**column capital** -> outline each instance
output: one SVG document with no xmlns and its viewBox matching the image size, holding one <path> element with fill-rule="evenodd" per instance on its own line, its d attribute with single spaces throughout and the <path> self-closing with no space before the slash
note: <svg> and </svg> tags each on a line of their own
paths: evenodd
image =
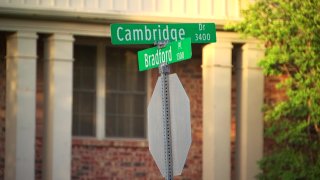
<svg viewBox="0 0 320 180">
<path fill-rule="evenodd" d="M 9 40 L 13 38 L 26 39 L 37 39 L 38 37 L 37 33 L 33 31 L 18 31 L 14 33 L 8 35 L 7 38 Z"/>
<path fill-rule="evenodd" d="M 260 69 L 258 65 L 259 61 L 263 58 L 264 54 L 264 50 L 265 50 L 261 43 L 255 42 L 248 42 L 242 46 L 243 55 L 242 58 L 242 68 L 251 69 Z"/>
<path fill-rule="evenodd" d="M 74 38 L 72 34 L 55 33 L 46 38 L 45 43 L 45 47 L 44 54 L 47 59 L 45 60 L 50 61 L 73 61 L 73 48 Z"/>
<path fill-rule="evenodd" d="M 231 42 L 231 41 L 222 40 L 216 43 L 212 43 L 205 46 L 204 45 L 203 52 L 203 68 L 209 68 L 214 66 L 218 67 L 222 67 L 231 68 L 232 64 L 231 65 L 232 51 L 233 46 Z"/>
<path fill-rule="evenodd" d="M 217 42 L 208 44 L 207 46 L 206 44 L 204 48 L 223 48 L 232 49 L 233 47 L 232 42 L 228 40 L 224 39 L 220 40 L 217 40 Z"/>
<path fill-rule="evenodd" d="M 64 33 L 55 33 L 51 35 L 47 38 L 47 41 L 63 41 L 70 42 L 74 42 L 74 38 L 72 34 Z"/>
<path fill-rule="evenodd" d="M 257 41 L 253 41 L 251 42 L 247 42 L 242 46 L 242 50 L 250 50 L 248 49 L 253 50 L 260 50 L 264 51 L 265 50 L 264 46 L 261 42 Z"/>
<path fill-rule="evenodd" d="M 7 36 L 7 52 L 6 59 L 10 59 L 19 58 L 19 60 L 36 60 L 37 56 L 36 51 L 32 50 L 37 48 L 36 47 L 36 41 L 38 37 L 39 36 L 35 33 L 37 32 L 25 31 L 18 31 L 16 32 L 11 34 Z M 15 51 L 11 50 L 15 48 Z"/>
</svg>

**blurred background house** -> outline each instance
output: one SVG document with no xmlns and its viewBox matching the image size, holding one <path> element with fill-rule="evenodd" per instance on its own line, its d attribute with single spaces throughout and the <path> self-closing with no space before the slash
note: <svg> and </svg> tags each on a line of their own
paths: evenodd
<svg viewBox="0 0 320 180">
<path fill-rule="evenodd" d="M 248 5 L 248 0 L 196 0 L 192 1 L 180 0 L 1 0 L 0 5 L 0 179 L 49 179 L 56 180 L 81 179 L 163 179 L 148 150 L 146 116 L 146 110 L 159 70 L 155 69 L 145 72 L 139 72 L 137 65 L 137 51 L 151 47 L 150 45 L 113 46 L 110 42 L 110 23 L 186 23 L 211 22 L 217 24 L 217 44 L 192 44 L 193 59 L 171 65 L 171 73 L 177 73 L 190 99 L 191 105 L 192 143 L 182 175 L 176 178 L 186 180 L 210 179 L 221 180 L 235 179 L 252 180 L 259 170 L 256 161 L 263 156 L 263 125 L 261 108 L 264 100 L 272 100 L 272 81 L 266 81 L 257 65 L 259 58 L 263 56 L 263 50 L 255 40 L 240 38 L 238 34 L 224 31 L 223 27 L 227 22 L 240 20 L 240 10 Z"/>
</svg>

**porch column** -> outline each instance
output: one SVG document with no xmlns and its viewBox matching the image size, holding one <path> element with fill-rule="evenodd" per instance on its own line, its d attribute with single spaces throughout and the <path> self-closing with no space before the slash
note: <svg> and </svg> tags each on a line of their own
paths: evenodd
<svg viewBox="0 0 320 180">
<path fill-rule="evenodd" d="M 259 172 L 259 168 L 257 161 L 261 159 L 263 155 L 263 116 L 262 112 L 264 84 L 264 77 L 261 69 L 257 65 L 258 61 L 260 60 L 264 53 L 263 49 L 259 49 L 256 43 L 246 43 L 242 48 L 242 57 L 240 77 L 241 79 L 239 103 L 239 117 L 237 120 L 238 124 L 237 131 L 237 145 L 236 177 L 240 180 L 253 180 Z"/>
<path fill-rule="evenodd" d="M 44 179 L 51 180 L 61 179 L 66 180 L 71 179 L 71 151 L 72 129 L 72 95 L 73 73 L 73 43 L 74 39 L 72 35 L 68 34 L 53 34 L 46 39 L 44 56 L 45 56 L 45 98 L 44 144 L 44 166 L 43 164 Z"/>
<path fill-rule="evenodd" d="M 35 169 L 35 104 L 36 96 L 35 98 L 36 90 L 36 60 L 37 56 L 36 49 L 37 36 L 35 32 L 20 32 L 20 31 L 7 36 L 7 64 L 6 73 L 7 77 L 6 84 L 6 118 L 5 125 L 6 123 L 5 140 L 5 180 L 34 179 Z"/>
<path fill-rule="evenodd" d="M 230 154 L 231 150 L 230 139 L 231 113 L 231 72 L 232 46 L 231 42 L 220 40 L 218 43 L 206 45 L 203 49 L 203 127 L 203 180 L 230 180 L 231 163 Z"/>
</svg>

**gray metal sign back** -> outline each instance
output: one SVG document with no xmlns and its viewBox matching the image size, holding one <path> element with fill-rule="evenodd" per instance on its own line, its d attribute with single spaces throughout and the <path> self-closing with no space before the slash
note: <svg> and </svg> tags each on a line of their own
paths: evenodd
<svg viewBox="0 0 320 180">
<path fill-rule="evenodd" d="M 162 100 L 163 96 L 162 87 L 162 80 L 160 76 L 158 79 L 155 88 L 148 107 L 148 131 L 149 149 L 156 163 L 159 168 L 162 175 L 167 179 L 170 169 L 168 169 L 168 162 L 166 161 L 171 161 L 172 165 L 173 175 L 181 175 L 187 156 L 189 150 L 191 145 L 191 135 L 190 112 L 190 104 L 189 99 L 183 87 L 176 74 L 170 74 L 168 77 L 169 87 L 168 91 L 171 92 L 168 94 L 170 100 L 169 111 L 170 126 L 168 129 L 165 118 L 163 120 L 163 111 L 162 111 L 165 101 Z M 171 143 L 171 152 L 166 150 L 167 144 L 166 140 L 168 136 L 163 129 L 171 131 L 169 132 Z M 168 153 L 172 153 L 170 155 L 172 159 L 168 158 Z"/>
</svg>

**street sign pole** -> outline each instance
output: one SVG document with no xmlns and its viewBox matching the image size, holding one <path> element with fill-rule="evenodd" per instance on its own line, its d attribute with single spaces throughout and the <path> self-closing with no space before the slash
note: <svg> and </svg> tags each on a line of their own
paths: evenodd
<svg viewBox="0 0 320 180">
<path fill-rule="evenodd" d="M 164 151 L 166 171 L 165 178 L 167 180 L 173 180 L 173 175 L 172 144 L 171 129 L 170 124 L 171 126 L 170 117 L 170 97 L 169 92 L 170 94 L 169 87 L 169 82 L 168 75 L 170 72 L 170 66 L 165 63 L 164 63 L 159 66 L 159 70 L 161 77 L 162 97 L 162 112 L 163 126 L 163 130 L 164 138 L 163 136 L 164 144 Z"/>
<path fill-rule="evenodd" d="M 175 74 L 170 74 L 169 64 L 175 63 L 184 60 L 190 59 L 192 55 L 191 43 L 209 43 L 216 42 L 216 27 L 214 23 L 181 23 L 177 24 L 171 23 L 166 24 L 111 24 L 111 43 L 115 45 L 128 44 L 154 44 L 158 46 L 153 48 L 146 49 L 138 52 L 139 71 L 142 71 L 159 67 L 160 76 L 158 79 L 149 103 L 147 112 L 148 118 L 148 132 L 149 150 L 157 165 L 162 175 L 167 180 L 173 180 L 174 176 L 181 175 L 183 168 L 185 164 L 192 140 L 191 133 L 190 110 L 190 101 L 177 75 Z"/>
</svg>

